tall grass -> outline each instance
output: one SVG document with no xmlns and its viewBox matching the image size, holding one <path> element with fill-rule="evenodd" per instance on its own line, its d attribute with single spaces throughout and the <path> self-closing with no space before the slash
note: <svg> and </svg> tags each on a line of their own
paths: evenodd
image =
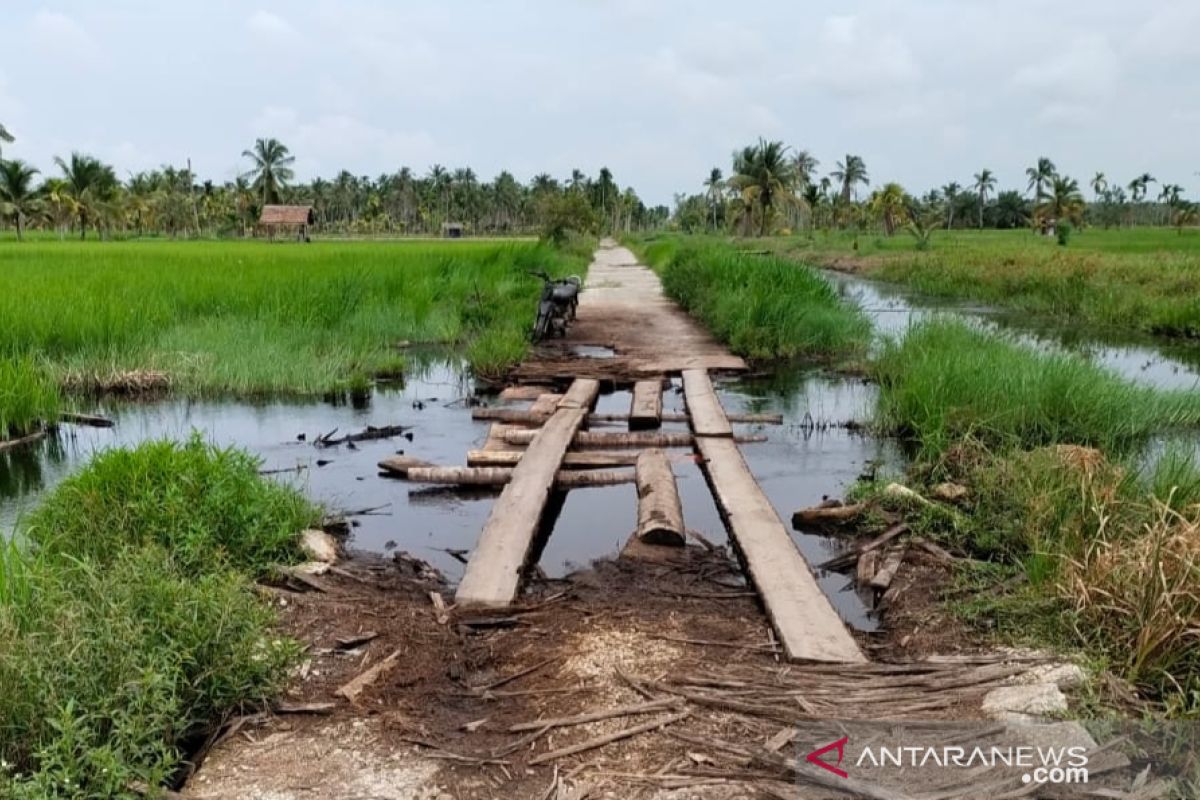
<svg viewBox="0 0 1200 800">
<path fill-rule="evenodd" d="M 84 386 L 120 371 L 150 369 L 167 372 L 176 390 L 191 394 L 322 393 L 341 390 L 360 377 L 402 369 L 401 341 L 470 344 L 498 336 L 508 341 L 504 348 L 475 347 L 481 369 L 496 371 L 525 353 L 512 332 L 532 326 L 539 286 L 525 271 L 539 267 L 556 274 L 585 271 L 586 257 L 533 243 L 316 243 L 306 246 L 243 242 L 39 243 L 0 246 L 0 357 L 33 354 L 49 365 L 56 376 Z"/>
<path fill-rule="evenodd" d="M 1179 426 L 1200 424 L 1200 395 L 1182 392 L 1166 392 L 1140 387 L 1075 355 L 1042 352 L 953 319 L 936 319 L 917 324 L 900 339 L 886 342 L 870 368 L 880 387 L 877 416 L 879 426 L 917 441 L 924 457 L 935 457 L 960 439 L 971 438 L 994 448 L 1033 447 L 1055 443 L 1088 445 L 1115 452 L 1146 441 L 1151 434 Z"/>
<path fill-rule="evenodd" d="M 58 389 L 49 375 L 29 357 L 6 358 L 0 355 L 0 440 L 29 433 L 41 423 L 52 423 L 57 415 L 60 401 Z"/>
<path fill-rule="evenodd" d="M 134 798 L 136 783 L 157 786 L 175 774 L 188 746 L 226 715 L 264 702 L 280 689 L 299 648 L 273 632 L 273 612 L 251 592 L 250 576 L 266 571 L 273 561 L 293 559 L 297 532 L 319 513 L 295 492 L 264 481 L 248 456 L 193 440 L 185 444 L 151 443 L 133 450 L 107 452 L 47 497 L 21 535 L 24 547 L 9 543 L 0 552 L 0 796 L 18 798 Z"/>
<path fill-rule="evenodd" d="M 758 359 L 805 357 L 826 359 L 861 352 L 869 338 L 871 325 L 861 311 L 840 298 L 832 286 L 813 271 L 779 258 L 743 253 L 726 243 L 715 240 L 684 240 L 676 236 L 633 244 L 660 274 L 665 292 L 738 354 Z"/>
</svg>

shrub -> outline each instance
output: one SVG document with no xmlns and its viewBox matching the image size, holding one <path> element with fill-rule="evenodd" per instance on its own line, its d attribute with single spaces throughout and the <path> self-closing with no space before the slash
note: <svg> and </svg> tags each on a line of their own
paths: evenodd
<svg viewBox="0 0 1200 800">
<path fill-rule="evenodd" d="M 1073 229 L 1072 224 L 1068 221 L 1062 220 L 1057 223 L 1055 227 L 1057 242 L 1059 246 L 1067 246 L 1070 240 Z"/>
</svg>

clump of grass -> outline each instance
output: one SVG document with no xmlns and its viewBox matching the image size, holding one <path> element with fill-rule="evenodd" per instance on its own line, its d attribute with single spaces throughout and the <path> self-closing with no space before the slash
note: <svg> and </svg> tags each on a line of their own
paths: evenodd
<svg viewBox="0 0 1200 800">
<path fill-rule="evenodd" d="M 258 476 L 258 462 L 243 452 L 209 446 L 195 436 L 187 443 L 151 442 L 135 449 L 107 451 L 51 493 L 10 543 L 0 549 L 0 762 L 0 796 L 20 798 L 81 797 L 134 797 L 137 782 L 156 787 L 174 774 L 187 747 L 229 713 L 262 703 L 280 689 L 299 647 L 273 633 L 273 613 L 252 593 L 251 578 L 295 557 L 297 533 L 320 513 L 296 492 Z"/>
<path fill-rule="evenodd" d="M 155 543 L 166 548 L 181 568 L 194 574 L 225 566 L 258 575 L 274 564 L 294 561 L 296 532 L 317 522 L 320 511 L 294 490 L 261 478 L 257 472 L 260 460 L 242 450 L 213 446 L 195 434 L 187 442 L 151 441 L 134 450 L 114 449 L 101 453 L 84 469 L 62 482 L 29 516 L 26 534 L 42 553 L 68 555 L 102 563 L 113 551 Z"/>
<path fill-rule="evenodd" d="M 29 433 L 43 423 L 52 423 L 56 418 L 60 404 L 59 392 L 50 376 L 29 357 L 7 358 L 0 356 L 0 440 Z"/>
<path fill-rule="evenodd" d="M 829 283 L 810 269 L 775 257 L 741 253 L 730 245 L 715 241 L 681 241 L 676 238 L 664 238 L 646 244 L 642 256 L 659 271 L 665 292 L 739 354 L 760 359 L 805 357 L 823 359 L 861 352 L 870 337 L 870 324 L 861 311 L 846 302 Z"/>
<path fill-rule="evenodd" d="M 1192 393 L 1166 392 L 1140 387 L 1074 355 L 1042 352 L 952 319 L 935 319 L 915 325 L 899 340 L 885 343 L 870 370 L 880 386 L 877 422 L 883 428 L 916 440 L 924 457 L 932 459 L 963 438 L 971 437 L 992 448 L 1033 447 L 1055 443 L 1082 444 L 1115 452 L 1143 442 L 1152 434 L 1172 427 L 1200 423 L 1200 399 Z"/>
</svg>

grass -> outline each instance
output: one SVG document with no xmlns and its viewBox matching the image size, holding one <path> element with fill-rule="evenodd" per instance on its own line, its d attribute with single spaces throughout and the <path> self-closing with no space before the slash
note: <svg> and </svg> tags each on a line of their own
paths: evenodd
<svg viewBox="0 0 1200 800">
<path fill-rule="evenodd" d="M 245 242 L 144 242 L 115 243 L 37 242 L 0 244 L 0 378 L 15 370 L 84 389 L 102 386 L 121 373 L 150 370 L 167 374 L 174 390 L 190 395 L 321 394 L 344 391 L 376 375 L 402 372 L 405 364 L 401 342 L 465 345 L 471 365 L 480 374 L 495 376 L 523 356 L 540 286 L 526 271 L 540 267 L 554 274 L 583 273 L 587 262 L 583 243 L 561 251 L 537 243 L 389 242 L 314 243 L 306 246 Z M 36 418 L 52 418 L 55 408 L 42 382 L 39 389 L 14 393 L 0 387 L 0 420 L 12 419 L 18 429 Z"/>
<path fill-rule="evenodd" d="M 721 240 L 672 237 L 634 239 L 631 243 L 660 275 L 665 293 L 701 322 L 736 353 L 754 359 L 779 359 L 794 358 L 825 359 L 862 353 L 870 335 L 870 323 L 859 310 L 839 297 L 831 285 L 811 270 L 801 269 L 783 259 L 743 253 Z"/>
<path fill-rule="evenodd" d="M 1164 392 L 1138 386 L 1072 354 L 1043 352 L 953 319 L 936 319 L 915 325 L 901 339 L 885 342 L 869 370 L 880 386 L 876 423 L 882 428 L 917 442 L 923 459 L 935 459 L 957 442 L 970 438 L 995 449 L 1036 447 L 1049 444 L 1068 443 L 1098 447 L 1108 452 L 1121 452 L 1144 442 L 1153 434 L 1200 423 L 1200 398 L 1191 392 Z"/>
<path fill-rule="evenodd" d="M 261 704 L 279 691 L 299 648 L 274 634 L 272 611 L 252 593 L 251 577 L 266 572 L 274 562 L 294 559 L 296 533 L 319 513 L 292 490 L 267 482 L 256 473 L 256 461 L 238 451 L 217 449 L 195 438 L 186 443 L 153 442 L 135 449 L 107 451 L 50 495 L 20 534 L 23 544 L 9 543 L 0 549 L 0 733 L 0 796 L 19 798 L 137 797 L 133 784 L 161 785 L 175 774 L 187 749 L 226 715 Z"/>
<path fill-rule="evenodd" d="M 0 440 L 17 437 L 33 430 L 44 420 L 51 420 L 57 415 L 60 402 L 58 388 L 45 370 L 41 368 L 29 357 L 0 358 Z"/>
<path fill-rule="evenodd" d="M 935 231 L 930 249 L 919 251 L 910 237 L 854 236 L 842 233 L 755 240 L 753 246 L 770 248 L 787 257 L 809 263 L 856 268 L 872 276 L 905 284 L 932 296 L 968 298 L 996 306 L 1068 318 L 1098 326 L 1109 326 L 1173 337 L 1200 337 L 1200 231 L 1159 228 L 1103 229 L 1075 230 L 1068 247 L 1059 247 L 1052 238 L 1038 236 L 1028 231 Z"/>
</svg>

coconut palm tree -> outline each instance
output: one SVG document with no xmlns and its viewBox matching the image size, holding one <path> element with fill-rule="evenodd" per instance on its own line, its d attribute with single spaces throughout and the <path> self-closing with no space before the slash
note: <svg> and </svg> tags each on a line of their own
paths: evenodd
<svg viewBox="0 0 1200 800">
<path fill-rule="evenodd" d="M 36 211 L 40 204 L 33 187 L 33 178 L 39 171 L 19 160 L 0 161 L 0 213 L 12 216 L 15 221 L 17 240 L 22 240 L 25 218 Z"/>
<path fill-rule="evenodd" d="M 1077 181 L 1071 177 L 1055 175 L 1050 184 L 1050 190 L 1046 195 L 1039 211 L 1043 219 L 1055 223 L 1065 218 L 1078 222 L 1084 206 L 1084 201 Z"/>
<path fill-rule="evenodd" d="M 54 159 L 62 172 L 66 183 L 66 190 L 73 201 L 80 228 L 80 239 L 85 239 L 88 222 L 97 220 L 103 211 L 106 203 L 115 193 L 118 186 L 118 181 L 112 167 L 91 156 L 73 152 L 68 162 L 59 157 Z"/>
<path fill-rule="evenodd" d="M 973 176 L 975 181 L 973 188 L 977 192 L 978 202 L 978 226 L 982 231 L 983 225 L 983 221 L 984 209 L 986 205 L 988 193 L 994 189 L 996 185 L 996 179 L 991 170 L 986 168 Z"/>
<path fill-rule="evenodd" d="M 717 230 L 717 207 L 721 202 L 725 188 L 725 184 L 722 171 L 719 167 L 713 167 L 708 178 L 703 182 L 706 189 L 706 196 L 712 211 L 712 219 L 713 229 Z"/>
<path fill-rule="evenodd" d="M 902 186 L 894 182 L 889 182 L 873 193 L 868 203 L 871 212 L 882 220 L 887 236 L 893 235 L 900 221 L 907 215 L 907 211 L 910 204 L 907 196 Z"/>
<path fill-rule="evenodd" d="M 14 137 L 3 124 L 0 124 L 0 142 L 7 143 L 11 143 L 15 141 Z M 2 158 L 2 150 L 0 150 L 0 158 Z"/>
<path fill-rule="evenodd" d="M 729 186 L 740 193 L 744 200 L 751 205 L 757 205 L 761 212 L 759 234 L 766 235 L 772 212 L 777 202 L 794 202 L 795 168 L 793 160 L 788 157 L 788 148 L 780 142 L 760 138 L 757 144 L 746 147 L 734 154 L 733 165 L 734 173 L 729 180 Z"/>
<path fill-rule="evenodd" d="M 1104 173 L 1097 171 L 1090 182 L 1090 185 L 1098 202 L 1108 187 L 1107 179 Z"/>
<path fill-rule="evenodd" d="M 797 150 L 793 158 L 797 193 L 802 195 L 812 183 L 813 176 L 820 162 L 806 150 Z"/>
<path fill-rule="evenodd" d="M 1035 190 L 1034 201 L 1041 201 L 1045 196 L 1044 187 L 1052 182 L 1058 173 L 1054 164 L 1048 157 L 1040 157 L 1034 167 L 1027 168 L 1026 174 L 1029 179 L 1027 190 Z"/>
<path fill-rule="evenodd" d="M 843 204 L 849 203 L 852 195 L 856 190 L 856 184 L 868 185 L 869 178 L 865 163 L 861 157 L 855 155 L 847 154 L 844 161 L 837 161 L 835 170 L 831 171 L 830 176 L 841 184 L 840 197 Z"/>
<path fill-rule="evenodd" d="M 962 189 L 961 185 L 956 182 L 951 182 L 942 187 L 941 191 L 946 203 L 947 211 L 946 229 L 951 229 L 953 225 L 956 203 Z"/>
<path fill-rule="evenodd" d="M 253 186 L 263 205 L 279 202 L 281 192 L 294 177 L 294 172 L 291 167 L 295 160 L 286 146 L 274 138 L 257 138 L 253 149 L 243 151 L 242 156 L 252 160 L 254 167 L 243 176 L 253 179 Z"/>
</svg>

